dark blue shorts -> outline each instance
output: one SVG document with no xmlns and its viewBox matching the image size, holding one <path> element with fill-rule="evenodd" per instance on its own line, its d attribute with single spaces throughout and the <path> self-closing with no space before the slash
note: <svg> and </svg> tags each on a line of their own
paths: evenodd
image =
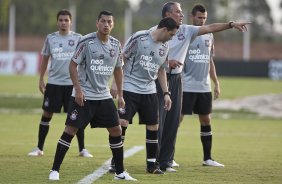
<svg viewBox="0 0 282 184">
<path fill-rule="evenodd" d="M 203 115 L 206 115 L 211 113 L 212 111 L 212 93 L 210 92 L 201 93 L 199 92 L 183 92 L 182 112 L 182 114 L 187 115 L 192 115 L 192 113 Z"/>
<path fill-rule="evenodd" d="M 132 123 L 132 119 L 136 113 L 137 112 L 139 116 L 139 124 L 154 125 L 159 123 L 158 108 L 158 98 L 156 93 L 152 94 L 139 94 L 131 92 L 125 91 L 123 91 L 123 95 L 125 102 L 125 113 L 119 113 L 120 118 L 123 119 L 127 120 L 131 123 Z"/>
<path fill-rule="evenodd" d="M 69 101 L 72 93 L 73 86 L 71 85 L 64 86 L 60 85 L 49 84 L 47 83 L 42 106 L 42 109 L 48 112 L 59 113 L 61 112 L 62 105 L 64 109 L 64 112 L 67 112 L 68 108 Z"/>
<path fill-rule="evenodd" d="M 117 110 L 115 105 L 112 99 L 98 100 L 87 100 L 84 102 L 84 106 L 80 106 L 75 102 L 75 98 L 71 97 L 70 105 L 69 108 L 65 124 L 68 125 L 78 128 L 82 128 L 84 129 L 90 122 L 91 128 L 101 127 L 102 128 L 109 128 L 114 127 L 119 125 L 119 120 Z"/>
</svg>

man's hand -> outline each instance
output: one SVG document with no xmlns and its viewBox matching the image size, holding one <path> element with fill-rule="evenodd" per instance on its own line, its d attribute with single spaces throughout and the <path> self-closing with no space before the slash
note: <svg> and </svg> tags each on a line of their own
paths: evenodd
<svg viewBox="0 0 282 184">
<path fill-rule="evenodd" d="M 170 60 L 168 61 L 169 67 L 170 68 L 174 69 L 183 65 L 184 64 L 180 62 L 175 60 Z"/>
<path fill-rule="evenodd" d="M 45 84 L 44 80 L 39 80 L 39 89 L 42 94 L 46 93 L 45 92 L 46 87 Z"/>
<path fill-rule="evenodd" d="M 251 22 L 234 22 L 230 24 L 230 26 L 242 32 L 246 32 L 248 29 L 247 30 L 247 25 L 251 24 Z"/>
<path fill-rule="evenodd" d="M 84 106 L 84 102 L 86 101 L 85 97 L 82 91 L 80 90 L 76 90 L 75 95 L 75 102 L 80 106 Z"/>
<path fill-rule="evenodd" d="M 171 107 L 172 102 L 169 95 L 164 95 L 164 109 L 168 111 L 172 108 Z"/>
<path fill-rule="evenodd" d="M 220 89 L 219 85 L 215 85 L 214 88 L 214 100 L 215 100 L 219 97 L 220 93 Z"/>
</svg>

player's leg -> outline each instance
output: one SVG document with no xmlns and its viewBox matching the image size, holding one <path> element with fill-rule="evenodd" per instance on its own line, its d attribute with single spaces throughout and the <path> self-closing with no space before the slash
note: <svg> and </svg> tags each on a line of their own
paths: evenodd
<svg viewBox="0 0 282 184">
<path fill-rule="evenodd" d="M 145 95 L 141 95 L 140 107 L 138 111 L 139 115 L 140 124 L 146 124 L 146 157 L 147 171 L 148 173 L 157 174 L 163 174 L 163 173 L 159 168 L 158 164 L 156 162 L 158 150 L 158 125 L 159 119 L 158 112 L 159 114 L 158 105 L 158 99 L 157 94 L 149 94 Z"/>
<path fill-rule="evenodd" d="M 121 126 L 122 131 L 122 135 L 121 136 L 122 142 L 124 142 L 127 128 L 129 123 L 132 123 L 133 116 L 135 115 L 138 104 L 139 98 L 140 98 L 139 95 L 131 92 L 125 91 L 123 91 L 123 97 L 125 101 L 126 105 L 125 109 L 121 110 L 118 110 L 119 118 L 120 118 L 119 122 Z M 116 173 L 114 160 L 112 157 L 110 168 L 109 166 L 109 172 L 111 173 Z"/>
<path fill-rule="evenodd" d="M 49 131 L 49 128 L 53 113 L 59 113 L 61 109 L 62 106 L 61 93 L 62 92 L 60 86 L 56 85 L 48 84 L 46 86 L 46 90 L 44 94 L 44 97 L 42 107 L 43 111 L 39 125 L 38 136 L 38 140 L 37 147 L 27 154 L 30 156 L 39 156 L 43 155 L 43 151 L 45 140 Z"/>
<path fill-rule="evenodd" d="M 176 170 L 171 167 L 174 159 L 175 147 L 176 140 L 178 128 L 179 127 L 180 117 L 182 102 L 182 86 L 181 75 L 179 74 L 174 75 L 172 74 L 169 81 L 169 91 L 171 92 L 171 96 L 172 104 L 170 111 L 166 112 L 162 130 L 162 138 L 160 144 L 158 160 L 160 165 L 160 168 L 164 171 L 175 172 Z M 164 108 L 160 106 L 159 108 Z"/>
<path fill-rule="evenodd" d="M 213 160 L 211 155 L 212 143 L 212 138 L 211 119 L 212 99 L 212 95 L 209 91 L 208 93 L 197 93 L 197 101 L 194 110 L 195 113 L 199 115 L 199 121 L 201 126 L 200 131 L 200 135 L 204 154 L 203 163 L 204 166 L 217 166 L 221 167 L 225 166 Z"/>
<path fill-rule="evenodd" d="M 92 117 L 91 106 L 89 105 L 89 101 L 85 101 L 84 106 L 80 106 L 75 102 L 75 98 L 72 97 L 70 102 L 70 106 L 67 115 L 66 121 L 66 125 L 65 129 L 58 142 L 54 160 L 52 168 L 49 176 L 49 180 L 59 180 L 59 173 L 60 167 L 69 148 L 71 144 L 71 142 L 73 138 L 76 134 L 78 130 L 78 129 L 86 127 Z"/>
<path fill-rule="evenodd" d="M 51 171 L 49 175 L 49 180 L 59 180 L 59 173 L 60 167 L 69 148 L 71 144 L 71 142 L 76 133 L 78 129 L 78 128 L 66 125 L 65 129 L 58 142 L 57 145 L 56 151 L 53 164 Z"/>
</svg>

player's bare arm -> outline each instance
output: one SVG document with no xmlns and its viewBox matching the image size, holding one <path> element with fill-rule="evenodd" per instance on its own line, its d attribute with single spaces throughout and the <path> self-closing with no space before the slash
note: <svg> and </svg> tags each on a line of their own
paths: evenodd
<svg viewBox="0 0 282 184">
<path fill-rule="evenodd" d="M 45 86 L 44 77 L 47 69 L 49 58 L 49 56 L 43 56 L 42 61 L 40 68 L 40 72 L 39 85 L 39 89 L 42 94 L 44 94 L 46 85 Z"/>
<path fill-rule="evenodd" d="M 220 93 L 220 84 L 217 77 L 215 65 L 213 59 L 211 59 L 210 64 L 210 76 L 214 84 L 214 100 L 215 100 L 219 97 Z"/>
<path fill-rule="evenodd" d="M 165 96 L 164 94 L 164 103 L 165 107 L 164 105 L 165 110 L 169 111 L 171 107 L 171 104 L 172 102 L 170 98 L 170 95 L 167 94 L 168 90 L 167 80 L 166 73 L 165 69 L 161 67 L 158 72 L 158 79 L 163 92 L 164 92 Z"/>
<path fill-rule="evenodd" d="M 125 102 L 123 98 L 123 71 L 121 67 L 117 68 L 115 68 L 114 73 L 114 78 L 116 86 L 117 91 L 118 103 L 118 108 L 124 108 L 125 106 Z"/>
<path fill-rule="evenodd" d="M 73 86 L 75 90 L 75 101 L 78 105 L 83 106 L 84 106 L 85 97 L 82 91 L 78 81 L 77 66 L 77 64 L 73 61 L 71 61 L 69 67 L 70 76 L 73 83 Z"/>
<path fill-rule="evenodd" d="M 219 32 L 225 30 L 232 28 L 234 28 L 242 32 L 248 31 L 247 30 L 247 25 L 252 23 L 250 22 L 231 22 L 227 23 L 215 23 L 207 25 L 204 25 L 199 28 L 199 31 L 198 36 L 201 35 L 209 33 Z"/>
</svg>

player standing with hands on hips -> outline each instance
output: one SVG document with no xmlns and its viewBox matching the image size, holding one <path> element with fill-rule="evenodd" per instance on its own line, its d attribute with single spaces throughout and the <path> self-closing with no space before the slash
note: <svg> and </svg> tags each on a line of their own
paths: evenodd
<svg viewBox="0 0 282 184">
<path fill-rule="evenodd" d="M 121 129 L 118 116 L 117 109 L 113 101 L 108 84 L 113 74 L 117 84 L 118 98 L 118 107 L 120 108 L 124 107 L 125 103 L 123 97 L 122 89 L 123 73 L 122 68 L 121 46 L 119 41 L 110 35 L 111 31 L 114 26 L 114 21 L 112 13 L 107 11 L 103 11 L 99 13 L 96 23 L 97 32 L 90 33 L 82 37 L 73 56 L 69 67 L 70 75 L 74 85 L 73 90 L 72 97 L 66 120 L 66 126 L 64 131 L 58 142 L 52 169 L 49 176 L 49 180 L 59 180 L 59 170 L 65 156 L 70 146 L 72 140 L 78 129 L 85 128 L 90 122 L 91 128 L 101 127 L 107 129 L 109 133 L 109 144 L 116 167 L 116 173 L 113 179 L 120 180 L 137 180 L 133 178 L 125 171 L 123 163 L 123 143 L 121 139 Z"/>
<path fill-rule="evenodd" d="M 49 130 L 49 126 L 54 113 L 60 113 L 63 105 L 64 112 L 67 112 L 69 102 L 72 91 L 73 85 L 70 77 L 69 70 L 69 64 L 81 35 L 72 31 L 71 30 L 72 17 L 70 12 L 64 8 L 57 13 L 57 24 L 59 31 L 49 34 L 46 39 L 43 47 L 42 52 L 43 59 L 40 70 L 39 89 L 44 96 L 42 108 L 43 112 L 40 123 L 39 127 L 38 138 L 38 143 L 36 148 L 31 151 L 28 155 L 31 156 L 43 156 L 43 147 Z M 94 157 L 85 149 L 84 140 L 84 129 L 80 129 L 76 132 L 79 148 L 79 155 L 85 157 Z M 46 87 L 44 80 L 45 73 L 47 69 L 49 58 L 51 62 L 50 67 L 48 73 L 48 81 Z"/>
<path fill-rule="evenodd" d="M 242 32 L 247 31 L 247 26 L 251 22 L 237 22 L 219 23 L 215 23 L 207 25 L 200 26 L 184 25 L 182 23 L 184 15 L 183 15 L 180 3 L 171 1 L 164 4 L 162 10 L 162 17 L 170 17 L 174 19 L 180 27 L 178 31 L 174 37 L 169 42 L 169 49 L 168 60 L 170 69 L 166 71 L 169 79 L 168 83 L 171 94 L 172 106 L 170 111 L 164 111 L 161 107 L 159 113 L 160 117 L 159 132 L 158 134 L 159 138 L 159 151 L 158 160 L 160 167 L 163 171 L 169 171 L 173 172 L 177 171 L 171 167 L 177 165 L 174 161 L 174 157 L 176 137 L 180 121 L 182 101 L 182 70 L 184 62 L 189 45 L 197 36 L 209 33 L 217 32 L 230 29 L 235 28 Z M 163 91 L 157 83 L 157 88 L 159 99 L 162 99 Z M 163 106 L 163 101 L 159 100 L 159 106 Z"/>
</svg>

